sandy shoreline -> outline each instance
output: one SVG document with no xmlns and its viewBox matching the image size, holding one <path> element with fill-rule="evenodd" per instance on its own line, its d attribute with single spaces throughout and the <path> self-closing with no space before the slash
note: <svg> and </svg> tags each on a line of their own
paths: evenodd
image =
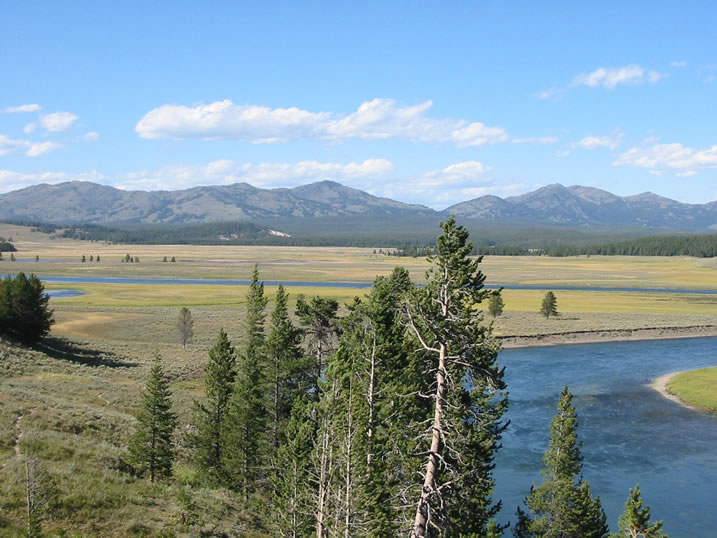
<svg viewBox="0 0 717 538">
<path fill-rule="evenodd" d="M 539 335 L 496 336 L 501 342 L 504 349 L 543 346 L 608 342 L 619 341 L 629 341 L 704 337 L 717 336 L 717 325 L 698 325 L 700 326 L 668 327 L 587 331 L 578 331 Z"/>
<path fill-rule="evenodd" d="M 648 386 L 656 391 L 662 396 L 687 408 L 694 410 L 702 410 L 697 407 L 690 405 L 675 395 L 668 392 L 667 385 L 672 378 L 685 371 L 678 371 L 662 375 L 651 382 Z"/>
</svg>

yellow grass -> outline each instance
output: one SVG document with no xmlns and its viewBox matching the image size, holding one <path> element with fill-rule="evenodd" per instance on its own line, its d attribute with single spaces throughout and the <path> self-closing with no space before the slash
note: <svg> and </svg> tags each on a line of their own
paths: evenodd
<svg viewBox="0 0 717 538">
<path fill-rule="evenodd" d="M 406 267 L 415 281 L 422 282 L 428 265 L 424 258 L 400 258 L 373 254 L 373 249 L 341 247 L 297 247 L 154 245 L 116 245 L 66 239 L 49 239 L 48 235 L 20 227 L 0 224 L 0 236 L 13 237 L 18 251 L 16 257 L 34 260 L 36 254 L 40 256 L 40 262 L 1 262 L 0 271 L 23 271 L 46 275 L 107 275 L 133 277 L 164 277 L 248 279 L 255 263 L 259 263 L 262 277 L 268 280 L 344 281 L 370 282 L 378 275 L 388 275 L 396 264 Z M 489 285 L 523 284 L 628 287 L 701 288 L 717 289 L 717 261 L 683 257 L 643 257 L 605 256 L 554 258 L 546 257 L 517 257 L 487 256 L 481 264 Z M 101 262 L 79 262 L 83 255 L 101 256 Z M 140 263 L 121 263 L 125 254 L 140 257 Z M 177 258 L 177 263 L 161 262 L 164 256 Z"/>
<path fill-rule="evenodd" d="M 106 307 L 127 306 L 182 306 L 205 305 L 237 305 L 244 304 L 248 286 L 165 284 L 58 284 L 48 283 L 46 289 L 77 289 L 88 294 L 79 297 L 53 299 L 52 305 L 89 306 L 93 307 L 102 306 Z M 363 296 L 368 290 L 357 288 L 309 287 L 293 287 L 287 289 L 290 294 L 290 300 L 295 301 L 297 295 L 332 297 L 340 302 L 348 302 L 358 295 Z M 273 298 L 278 286 L 265 286 L 265 292 L 269 298 Z"/>
</svg>

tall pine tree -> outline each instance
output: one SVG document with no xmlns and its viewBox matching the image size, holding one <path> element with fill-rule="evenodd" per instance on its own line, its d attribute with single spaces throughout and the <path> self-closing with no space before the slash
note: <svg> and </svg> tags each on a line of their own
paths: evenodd
<svg viewBox="0 0 717 538">
<path fill-rule="evenodd" d="M 335 299 L 316 296 L 307 301 L 303 295 L 299 295 L 297 299 L 296 314 L 299 319 L 308 343 L 307 347 L 313 352 L 314 358 L 312 381 L 315 397 L 319 395 L 319 381 L 322 376 L 326 358 L 331 351 L 338 333 L 338 323 L 337 314 L 339 305 Z"/>
<path fill-rule="evenodd" d="M 582 445 L 577 436 L 578 418 L 572 402 L 573 396 L 566 385 L 560 396 L 557 408 L 558 412 L 551 423 L 549 445 L 544 455 L 542 471 L 543 481 L 541 485 L 532 487 L 530 493 L 526 499 L 526 504 L 532 516 L 518 508 L 518 524 L 512 529 L 516 537 L 523 538 L 541 537 L 549 538 L 601 538 L 609 536 L 609 531 L 599 498 L 593 499 L 588 483 L 581 476 L 583 458 L 581 453 Z"/>
<path fill-rule="evenodd" d="M 284 439 L 286 428 L 294 401 L 307 393 L 309 387 L 310 373 L 308 369 L 309 365 L 301 347 L 301 330 L 294 326 L 289 316 L 288 307 L 288 295 L 281 284 L 276 293 L 276 304 L 271 316 L 269 331 L 265 345 L 267 360 L 267 380 L 270 385 L 270 423 L 272 442 L 276 450 Z"/>
<path fill-rule="evenodd" d="M 169 477 L 172 473 L 172 467 L 175 457 L 173 436 L 177 423 L 177 416 L 172 410 L 171 393 L 169 389 L 169 382 L 164 373 L 161 363 L 161 356 L 157 355 L 142 397 L 142 402 L 137 417 L 137 427 L 129 445 L 130 462 L 141 474 L 148 473 L 152 483 L 158 477 Z"/>
<path fill-rule="evenodd" d="M 191 439 L 194 449 L 194 459 L 197 465 L 212 482 L 226 483 L 226 474 L 223 463 L 226 451 L 226 433 L 230 398 L 234 388 L 234 383 L 236 376 L 236 360 L 235 351 L 226 333 L 222 328 L 219 333 L 217 341 L 209 352 L 209 360 L 205 368 L 205 381 L 206 403 L 194 402 L 194 424 L 195 432 Z"/>
<path fill-rule="evenodd" d="M 415 507 L 411 535 L 417 537 L 445 535 L 484 536 L 501 505 L 490 500 L 494 482 L 492 478 L 493 460 L 505 425 L 501 418 L 507 407 L 503 371 L 497 365 L 498 343 L 490 336 L 490 327 L 485 324 L 478 306 L 493 293 L 483 288 L 484 276 L 479 269 L 480 259 L 471 258 L 472 245 L 468 240 L 468 232 L 452 218 L 441 224 L 444 233 L 438 238 L 435 254 L 429 257 L 432 266 L 427 273 L 427 285 L 416 290 L 408 304 L 407 312 L 409 324 L 420 344 L 425 384 L 420 391 L 430 402 L 431 411 L 425 418 L 426 425 L 414 452 L 423 458 L 416 471 L 422 479 L 411 495 Z"/>
<path fill-rule="evenodd" d="M 258 266 L 255 266 L 247 295 L 247 312 L 245 322 L 245 340 L 240 352 L 237 368 L 237 374 L 229 407 L 228 426 L 224 433 L 225 444 L 232 448 L 224 453 L 225 468 L 228 470 L 230 486 L 241 491 L 246 497 L 256 489 L 257 482 L 268 465 L 269 457 L 267 428 L 268 420 L 268 410 L 266 374 L 266 354 L 264 330 L 265 314 L 267 300 L 264 294 L 264 285 L 259 280 Z"/>
</svg>

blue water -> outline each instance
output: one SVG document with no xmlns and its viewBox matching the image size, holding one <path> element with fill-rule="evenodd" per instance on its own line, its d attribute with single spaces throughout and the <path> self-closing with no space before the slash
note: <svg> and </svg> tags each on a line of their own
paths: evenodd
<svg viewBox="0 0 717 538">
<path fill-rule="evenodd" d="M 188 284 L 211 285 L 235 285 L 244 286 L 249 284 L 250 280 L 218 279 L 182 279 L 160 278 L 134 278 L 99 276 L 95 277 L 83 276 L 40 276 L 42 281 L 54 283 L 86 283 L 129 284 Z M 674 288 L 602 287 L 579 286 L 504 285 L 505 289 L 543 290 L 568 291 L 609 291 L 660 293 L 683 293 L 717 295 L 717 289 L 678 289 Z M 287 287 L 327 287 L 350 288 L 370 288 L 373 283 L 363 282 L 341 282 L 264 280 L 264 284 L 268 286 L 275 286 L 282 284 Z M 487 288 L 495 289 L 502 286 L 491 286 Z"/>
<path fill-rule="evenodd" d="M 50 299 L 59 298 L 64 298 L 75 297 L 85 295 L 87 293 L 79 290 L 65 289 L 59 290 L 47 290 L 46 293 Z"/>
<path fill-rule="evenodd" d="M 645 503 L 650 505 L 654 518 L 665 520 L 665 531 L 676 537 L 717 537 L 717 511 L 713 508 L 717 495 L 717 416 L 690 410 L 666 399 L 645 385 L 658 376 L 669 372 L 717 365 L 717 338 L 668 340 L 621 342 L 505 350 L 500 355 L 500 362 L 506 366 L 506 379 L 510 396 L 510 424 L 497 458 L 495 499 L 503 499 L 502 522 L 515 521 L 515 509 L 527 494 L 532 482 L 540 483 L 541 460 L 548 441 L 549 424 L 555 414 L 558 396 L 564 385 L 569 384 L 580 421 L 579 436 L 583 442 L 584 476 L 590 483 L 594 495 L 600 496 L 612 529 L 617 531 L 617 519 L 622 512 L 629 488 L 639 482 Z"/>
</svg>

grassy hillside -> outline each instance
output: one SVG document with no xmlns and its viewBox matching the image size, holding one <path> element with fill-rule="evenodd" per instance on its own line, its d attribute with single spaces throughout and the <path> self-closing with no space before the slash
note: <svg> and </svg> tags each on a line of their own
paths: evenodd
<svg viewBox="0 0 717 538">
<path fill-rule="evenodd" d="M 154 485 L 143 479 L 137 479 L 123 469 L 126 442 L 134 428 L 134 416 L 151 358 L 152 347 L 92 342 L 73 343 L 53 337 L 34 350 L 5 341 L 0 341 L 0 535 L 20 536 L 25 526 L 25 460 L 29 457 L 39 462 L 48 475 L 42 482 L 56 484 L 56 500 L 53 512 L 42 524 L 47 536 L 65 530 L 69 536 L 180 536 L 234 534 L 252 526 L 241 519 L 244 511 L 232 496 L 221 490 L 207 490 L 196 485 L 192 472 L 184 465 L 177 465 L 175 479 Z M 201 370 L 201 353 L 175 353 L 164 346 L 165 366 L 173 381 L 174 399 L 182 426 L 187 423 Z M 181 447 L 183 442 L 181 430 L 177 435 Z"/>
</svg>

